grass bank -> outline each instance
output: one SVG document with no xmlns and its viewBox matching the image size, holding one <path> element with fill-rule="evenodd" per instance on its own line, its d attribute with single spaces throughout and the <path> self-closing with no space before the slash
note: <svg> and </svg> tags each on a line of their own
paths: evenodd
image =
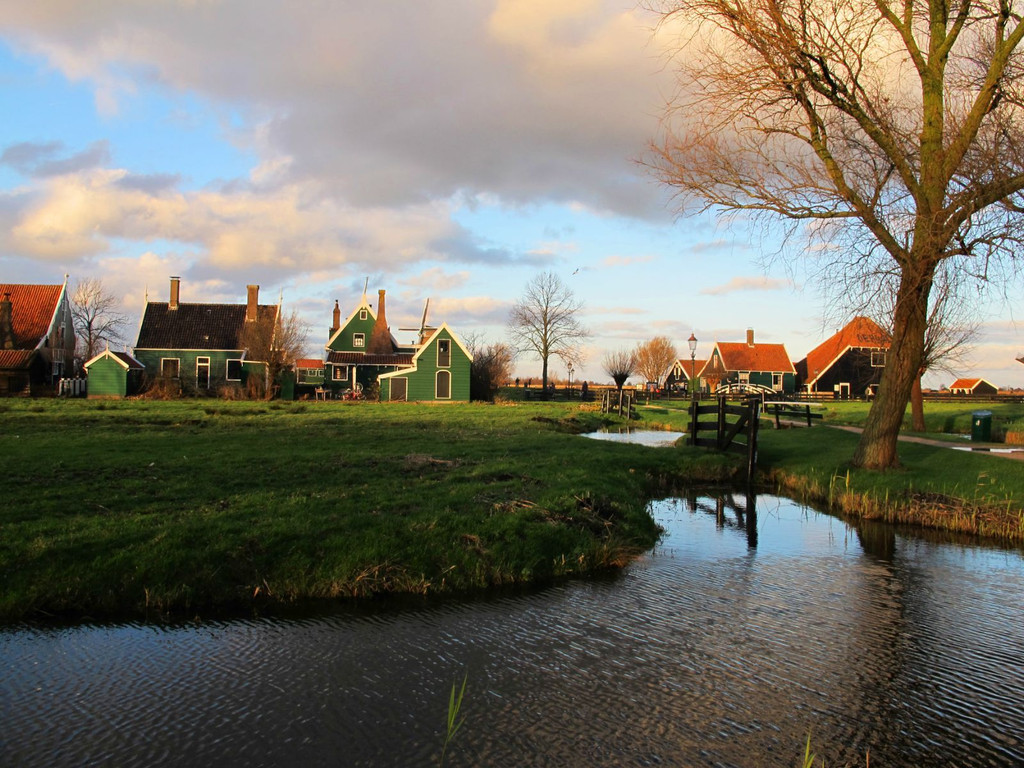
<svg viewBox="0 0 1024 768">
<path fill-rule="evenodd" d="M 10 400 L 0 402 L 0 442 L 5 447 L 0 524 L 0 619 L 9 621 L 37 616 L 110 617 L 171 614 L 188 616 L 311 600 L 369 596 L 389 592 L 437 593 L 537 582 L 618 566 L 654 543 L 659 532 L 645 509 L 646 500 L 676 483 L 727 482 L 736 475 L 732 459 L 689 449 L 659 450 L 580 438 L 577 433 L 600 427 L 604 417 L 570 404 L 456 405 L 225 402 L 216 400 L 103 402 Z"/>
<path fill-rule="evenodd" d="M 794 498 L 818 504 L 843 515 L 865 519 L 921 526 L 988 537 L 1006 542 L 1024 543 L 1024 463 L 1005 458 L 957 451 L 947 448 L 901 441 L 899 448 L 901 469 L 880 472 L 851 468 L 850 461 L 859 436 L 836 429 L 816 427 L 809 429 L 760 430 L 759 464 L 764 482 Z"/>
</svg>

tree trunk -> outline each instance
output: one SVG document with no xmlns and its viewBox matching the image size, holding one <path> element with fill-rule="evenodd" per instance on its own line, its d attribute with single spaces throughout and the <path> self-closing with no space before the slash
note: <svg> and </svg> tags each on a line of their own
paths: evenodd
<svg viewBox="0 0 1024 768">
<path fill-rule="evenodd" d="M 545 392 L 547 391 L 548 372 L 548 356 L 543 354 L 542 359 L 542 391 Z"/>
<path fill-rule="evenodd" d="M 923 396 L 921 380 L 921 373 L 917 378 L 915 378 L 911 392 L 912 430 L 918 432 L 926 432 L 923 405 Z"/>
<path fill-rule="evenodd" d="M 904 265 L 897 295 L 893 321 L 893 337 L 877 396 L 868 414 L 863 432 L 853 457 L 853 465 L 869 469 L 887 469 L 899 466 L 897 447 L 898 436 L 915 380 L 919 381 L 927 323 L 927 308 L 934 270 L 933 266 L 919 262 Z"/>
</svg>

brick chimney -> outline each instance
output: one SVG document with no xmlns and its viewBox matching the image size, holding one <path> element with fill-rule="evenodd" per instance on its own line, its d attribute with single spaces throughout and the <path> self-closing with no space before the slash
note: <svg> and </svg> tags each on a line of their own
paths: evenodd
<svg viewBox="0 0 1024 768">
<path fill-rule="evenodd" d="M 748 328 L 746 332 L 746 340 L 747 346 L 752 347 L 754 346 L 754 328 Z"/>
<path fill-rule="evenodd" d="M 259 285 L 247 285 L 247 301 L 246 314 L 245 318 L 246 322 L 256 322 L 258 315 L 258 299 Z"/>
<path fill-rule="evenodd" d="M 337 332 L 340 327 L 341 313 L 338 300 L 336 300 L 333 312 L 332 321 L 333 319 L 332 325 L 329 331 L 329 336 L 333 336 Z"/>
<path fill-rule="evenodd" d="M 390 337 L 390 333 L 386 319 L 385 302 L 385 290 L 382 289 L 378 291 L 378 309 L 375 322 L 367 349 L 367 353 L 372 354 L 390 354 L 394 352 Z"/>
<path fill-rule="evenodd" d="M 0 348 L 7 349 L 13 349 L 15 345 L 13 330 L 12 307 L 10 292 L 5 292 L 2 301 L 0 301 Z"/>
<path fill-rule="evenodd" d="M 168 310 L 176 310 L 179 308 L 180 288 L 180 276 L 172 276 L 170 279 L 170 296 L 168 304 Z"/>
</svg>

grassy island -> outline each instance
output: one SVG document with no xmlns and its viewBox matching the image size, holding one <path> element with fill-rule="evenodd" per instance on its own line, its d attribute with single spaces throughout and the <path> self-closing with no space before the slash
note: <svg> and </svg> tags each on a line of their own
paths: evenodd
<svg viewBox="0 0 1024 768">
<path fill-rule="evenodd" d="M 532 584 L 622 565 L 655 542 L 660 532 L 646 511 L 647 500 L 689 486 L 740 483 L 740 462 L 733 457 L 678 445 L 670 450 L 583 439 L 578 434 L 621 422 L 574 403 L 433 404 L 230 402 L 210 399 L 178 401 L 0 401 L 3 504 L 0 519 L 0 621 L 53 617 L 85 618 L 203 616 L 323 599 L 360 598 L 394 592 L 426 594 L 462 592 L 503 585 Z M 1024 540 L 1024 464 L 927 446 L 907 446 L 904 471 L 889 473 L 856 473 L 845 468 L 856 436 L 817 427 L 811 430 L 762 430 L 761 479 L 800 498 L 832 504 L 837 511 L 967 530 L 1017 541 Z M 680 406 L 640 408 L 642 426 L 682 429 L 686 418 Z"/>
</svg>

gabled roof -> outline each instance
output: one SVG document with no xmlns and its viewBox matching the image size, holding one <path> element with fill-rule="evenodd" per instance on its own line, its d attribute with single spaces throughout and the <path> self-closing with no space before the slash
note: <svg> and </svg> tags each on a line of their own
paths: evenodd
<svg viewBox="0 0 1024 768">
<path fill-rule="evenodd" d="M 105 351 L 95 356 L 91 359 L 83 364 L 83 367 L 87 369 L 100 359 L 108 357 L 112 359 L 127 370 L 144 370 L 145 366 L 131 355 L 126 352 L 119 352 L 106 349 Z"/>
<path fill-rule="evenodd" d="M 950 390 L 957 389 L 972 390 L 983 383 L 986 384 L 994 389 L 998 389 L 992 383 L 980 378 L 959 378 L 950 386 Z"/>
<path fill-rule="evenodd" d="M 888 349 L 891 342 L 889 334 L 870 318 L 858 316 L 810 352 L 805 359 L 799 362 L 802 371 L 806 368 L 807 383 L 812 384 L 823 375 L 851 348 L 874 349 Z"/>
<path fill-rule="evenodd" d="M 420 356 L 442 332 L 446 332 L 459 347 L 471 363 L 474 360 L 473 356 L 461 341 L 457 335 L 448 327 L 446 323 L 442 323 L 440 327 L 432 329 L 432 331 L 412 358 L 416 361 Z"/>
<path fill-rule="evenodd" d="M 0 284 L 0 299 L 9 293 L 12 307 L 12 329 L 16 349 L 31 350 L 37 348 L 48 333 L 58 309 L 61 296 L 64 290 L 64 285 L 36 285 Z"/>
<path fill-rule="evenodd" d="M 783 344 L 769 344 L 759 343 L 751 345 L 741 342 L 717 342 L 716 347 L 726 371 L 796 372 Z"/>
<path fill-rule="evenodd" d="M 673 370 L 678 365 L 685 379 L 689 381 L 691 374 L 691 367 L 699 377 L 699 372 L 703 370 L 708 361 L 705 359 L 696 358 L 693 360 L 679 358 L 673 366 Z"/>
<path fill-rule="evenodd" d="M 153 302 L 146 305 L 135 349 L 229 350 L 244 350 L 243 340 L 246 310 L 246 304 L 216 304 L 180 303 L 175 310 L 169 309 L 168 303 Z M 258 305 L 257 322 L 276 322 L 278 309 L 277 305 Z"/>
</svg>

